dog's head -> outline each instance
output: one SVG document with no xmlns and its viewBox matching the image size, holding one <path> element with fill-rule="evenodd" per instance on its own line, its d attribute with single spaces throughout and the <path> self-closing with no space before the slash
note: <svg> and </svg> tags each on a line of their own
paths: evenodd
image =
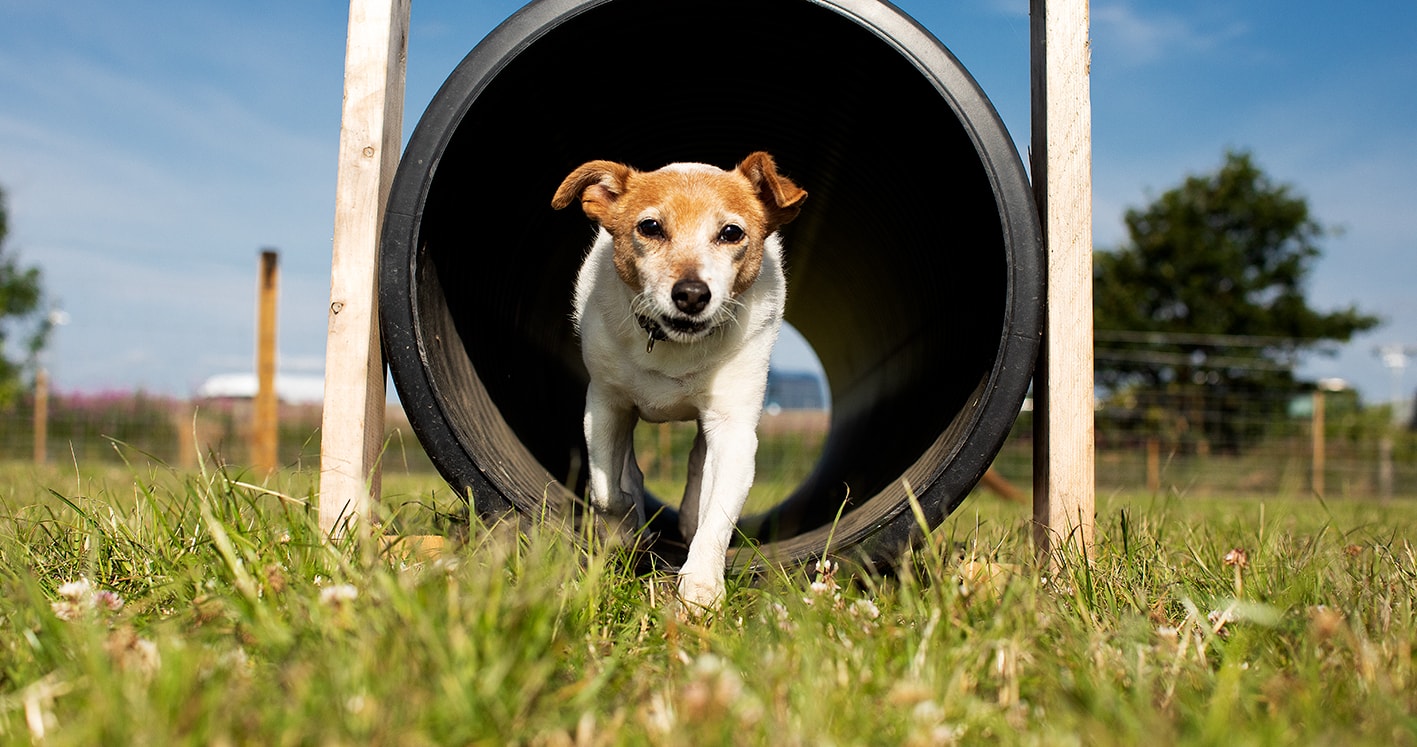
<svg viewBox="0 0 1417 747">
<path fill-rule="evenodd" d="M 761 271 L 766 239 L 797 215 L 807 193 L 777 171 L 771 155 L 756 151 L 730 171 L 702 164 L 673 164 L 652 172 L 641 172 L 611 161 L 588 161 L 568 175 L 553 197 L 552 206 L 561 210 L 579 198 L 583 211 L 614 238 L 614 264 L 620 278 L 637 295 L 635 312 L 644 326 L 656 325 L 670 341 L 687 342 L 703 337 L 732 315 L 732 300 L 752 286 Z"/>
</svg>

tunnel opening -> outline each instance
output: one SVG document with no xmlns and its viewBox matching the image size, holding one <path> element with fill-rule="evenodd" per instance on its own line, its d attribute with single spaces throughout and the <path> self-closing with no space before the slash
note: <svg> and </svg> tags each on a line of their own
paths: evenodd
<svg viewBox="0 0 1417 747">
<path fill-rule="evenodd" d="M 789 288 L 786 318 L 812 345 L 830 384 L 829 428 L 814 467 L 781 502 L 743 522 L 744 540 L 756 546 L 735 563 L 801 559 L 821 552 L 826 538 L 883 562 L 916 530 L 906 513 L 907 485 L 935 524 L 961 501 L 997 453 L 1026 393 L 1041 328 L 1041 244 L 1031 192 L 1011 139 L 978 86 L 940 43 L 894 8 L 870 1 L 727 0 L 675 2 L 542 0 L 527 7 L 482 42 L 447 80 L 410 139 L 387 209 L 382 249 L 381 309 L 387 355 L 411 422 L 442 474 L 483 512 L 567 510 L 584 491 L 583 406 L 587 379 L 569 315 L 574 277 L 594 230 L 579 211 L 551 211 L 549 198 L 564 176 L 585 160 L 610 159 L 648 170 L 679 160 L 731 167 L 751 150 L 769 150 L 785 173 L 810 193 L 801 215 L 783 230 Z M 607 61 L 603 39 L 608 35 L 673 39 L 646 59 Z M 671 507 L 655 523 L 672 563 L 678 534 Z"/>
</svg>

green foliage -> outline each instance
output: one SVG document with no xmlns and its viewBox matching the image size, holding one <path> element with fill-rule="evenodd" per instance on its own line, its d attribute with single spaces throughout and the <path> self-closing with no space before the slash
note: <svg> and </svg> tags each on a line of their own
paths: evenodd
<svg viewBox="0 0 1417 747">
<path fill-rule="evenodd" d="M 1275 183 L 1245 152 L 1229 152 L 1217 173 L 1190 177 L 1143 208 L 1125 213 L 1129 243 L 1094 256 L 1095 322 L 1098 344 L 1098 383 L 1135 400 L 1130 409 L 1137 419 L 1161 400 L 1186 403 L 1167 415 L 1222 448 L 1234 448 L 1260 434 L 1234 431 L 1223 417 L 1208 417 L 1205 412 L 1226 413 L 1264 393 L 1278 408 L 1284 399 L 1274 395 L 1298 390 L 1292 370 L 1299 356 L 1376 326 L 1380 320 L 1351 307 L 1325 313 L 1310 307 L 1305 295 L 1307 278 L 1321 252 L 1319 241 L 1332 232 L 1311 216 L 1308 203 L 1288 185 Z"/>
<path fill-rule="evenodd" d="M 22 266 L 13 254 L 5 251 L 5 241 L 8 231 L 8 219 L 4 193 L 0 190 L 0 407 L 11 405 L 27 385 L 22 379 L 30 363 L 46 343 L 50 329 L 48 317 L 40 311 L 43 300 L 42 279 L 39 268 L 32 266 Z"/>
<path fill-rule="evenodd" d="M 1413 743 L 1417 738 L 1413 645 L 1417 638 L 1417 506 L 1299 502 L 1103 501 L 1095 557 L 1062 556 L 1058 573 L 1034 564 L 1027 518 L 1015 507 L 975 503 L 938 529 L 890 579 L 831 568 L 789 569 L 762 579 L 732 578 L 728 607 L 713 620 L 682 624 L 673 614 L 669 574 L 636 575 L 618 556 L 584 555 L 554 531 L 475 526 L 465 546 L 424 557 L 323 541 L 313 523 L 309 474 L 286 475 L 262 488 L 216 473 L 62 476 L 9 468 L 0 482 L 0 742 L 83 744 L 1235 744 Z M 409 489 L 433 504 L 452 499 L 442 486 Z"/>
</svg>

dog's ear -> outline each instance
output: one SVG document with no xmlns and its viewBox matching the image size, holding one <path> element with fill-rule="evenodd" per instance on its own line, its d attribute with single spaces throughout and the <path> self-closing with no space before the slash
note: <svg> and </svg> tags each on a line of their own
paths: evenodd
<svg viewBox="0 0 1417 747">
<path fill-rule="evenodd" d="M 769 231 L 774 230 L 796 218 L 808 194 L 786 177 L 779 174 L 772 156 L 766 152 L 758 151 L 749 155 L 737 166 L 737 170 L 747 178 L 757 191 L 766 211 Z"/>
<path fill-rule="evenodd" d="M 629 166 L 615 162 L 598 160 L 585 163 L 577 168 L 568 175 L 557 190 L 552 200 L 552 208 L 559 210 L 569 206 L 578 196 L 583 210 L 587 216 L 599 222 L 608 214 L 611 206 L 625 191 L 626 183 L 633 171 Z"/>
</svg>

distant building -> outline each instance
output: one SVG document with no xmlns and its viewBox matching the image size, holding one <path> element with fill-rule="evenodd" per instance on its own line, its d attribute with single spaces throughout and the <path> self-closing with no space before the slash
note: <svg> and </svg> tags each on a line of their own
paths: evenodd
<svg viewBox="0 0 1417 747">
<path fill-rule="evenodd" d="M 769 369 L 765 399 L 765 407 L 783 410 L 824 410 L 828 408 L 825 383 L 821 377 L 814 373 L 801 371 L 781 371 Z"/>
<path fill-rule="evenodd" d="M 215 375 L 204 381 L 194 393 L 198 399 L 254 399 L 257 389 L 257 377 L 252 373 L 228 373 Z M 323 402 L 323 376 L 276 374 L 275 385 L 278 400 L 290 404 L 317 404 Z"/>
</svg>

